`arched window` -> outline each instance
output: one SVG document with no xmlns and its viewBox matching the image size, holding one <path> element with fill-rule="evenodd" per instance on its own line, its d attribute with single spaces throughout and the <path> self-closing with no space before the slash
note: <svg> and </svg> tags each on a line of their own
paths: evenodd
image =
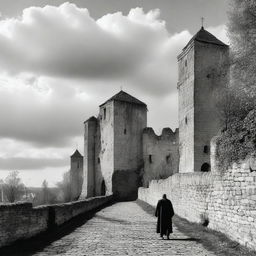
<svg viewBox="0 0 256 256">
<path fill-rule="evenodd" d="M 203 152 L 207 154 L 209 151 L 209 147 L 206 145 L 205 144 L 203 151 Z"/>
<path fill-rule="evenodd" d="M 209 172 L 210 170 L 210 165 L 208 163 L 204 163 L 201 167 L 201 172 Z"/>
<path fill-rule="evenodd" d="M 149 163 L 152 163 L 152 155 L 150 153 L 149 158 Z"/>
</svg>

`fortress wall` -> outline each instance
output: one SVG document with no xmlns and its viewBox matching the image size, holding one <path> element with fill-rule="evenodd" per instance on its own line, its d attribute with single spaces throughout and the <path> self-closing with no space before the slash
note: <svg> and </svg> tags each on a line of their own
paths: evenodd
<svg viewBox="0 0 256 256">
<path fill-rule="evenodd" d="M 14 203 L 12 204 L 8 204 L 0 205 L 0 227 L 1 225 L 0 234 L 0 247 L 11 243 L 19 239 L 29 238 L 35 235 L 47 230 L 48 226 L 48 212 L 49 210 L 47 206 L 44 206 L 32 208 L 32 203 Z"/>
<path fill-rule="evenodd" d="M 164 180 L 154 181 L 150 182 L 149 188 L 139 188 L 139 194 L 138 198 L 154 206 L 164 193 L 172 200 L 175 213 L 181 217 L 193 222 L 203 223 L 207 219 L 209 222 L 209 228 L 222 232 L 234 240 L 256 251 L 256 161 L 248 160 L 246 162 L 233 165 L 233 167 L 221 174 L 217 172 L 213 173 L 200 173 L 176 174 Z"/>
<path fill-rule="evenodd" d="M 145 187 L 147 187 L 150 181 L 154 179 L 161 179 L 169 177 L 173 174 L 178 172 L 179 164 L 179 151 L 178 146 L 179 148 L 178 135 L 178 129 L 174 132 L 169 128 L 164 128 L 160 137 L 156 135 L 152 128 L 145 128 L 143 131 L 143 158 L 144 162 L 143 185 Z"/>
<path fill-rule="evenodd" d="M 30 238 L 41 233 L 46 232 L 50 229 L 54 227 L 62 224 L 66 222 L 79 215 L 95 209 L 111 201 L 113 196 L 105 196 L 103 197 L 97 197 L 79 201 L 71 202 L 63 204 L 59 204 L 47 206 L 32 207 L 32 203 L 22 202 L 18 203 L 6 204 L 0 205 L 0 247 L 8 245 L 16 241 Z"/>
</svg>

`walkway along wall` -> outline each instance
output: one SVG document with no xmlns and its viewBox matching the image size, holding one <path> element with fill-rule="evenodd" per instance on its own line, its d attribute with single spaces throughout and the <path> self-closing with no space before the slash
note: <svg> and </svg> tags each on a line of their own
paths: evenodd
<svg viewBox="0 0 256 256">
<path fill-rule="evenodd" d="M 208 227 L 226 234 L 232 239 L 256 251 L 256 171 L 255 160 L 250 159 L 243 163 L 233 165 L 233 167 L 222 174 L 214 173 L 198 173 L 176 174 L 164 180 L 155 180 L 150 183 L 149 188 L 139 188 L 139 193 L 138 198 L 154 206 L 165 192 L 172 201 L 174 206 L 174 210 L 176 214 L 190 221 L 201 223 L 207 220 L 210 221 Z"/>
<path fill-rule="evenodd" d="M 30 238 L 43 232 L 47 231 L 53 227 L 58 226 L 64 223 L 81 214 L 88 212 L 97 208 L 104 205 L 112 200 L 112 196 L 102 196 L 79 201 L 72 202 L 47 206 L 32 207 L 32 203 L 16 203 L 10 204 L 0 205 L 0 247 L 8 245 L 16 241 L 17 240 Z"/>
</svg>

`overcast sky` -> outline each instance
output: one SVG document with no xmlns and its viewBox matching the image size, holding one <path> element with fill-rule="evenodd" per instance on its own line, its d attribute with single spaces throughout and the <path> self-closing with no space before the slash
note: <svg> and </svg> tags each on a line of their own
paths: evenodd
<svg viewBox="0 0 256 256">
<path fill-rule="evenodd" d="M 51 187 L 61 180 L 63 172 L 69 171 L 70 156 L 77 147 L 83 155 L 83 121 L 92 115 L 98 115 L 98 106 L 122 88 L 148 105 L 148 123 L 159 135 L 163 127 L 177 128 L 177 55 L 193 35 L 201 28 L 201 16 L 205 17 L 205 27 L 222 41 L 227 42 L 225 30 L 227 4 L 225 0 L 128 0 L 80 0 L 67 2 L 59 0 L 26 0 L 12 1 L 0 0 L 0 118 L 0 178 L 5 178 L 10 170 L 18 170 L 26 186 L 41 186 L 43 180 L 47 179 Z"/>
</svg>

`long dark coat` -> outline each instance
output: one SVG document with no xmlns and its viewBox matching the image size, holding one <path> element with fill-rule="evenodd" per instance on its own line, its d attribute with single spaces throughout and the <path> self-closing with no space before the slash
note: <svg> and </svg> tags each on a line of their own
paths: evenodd
<svg viewBox="0 0 256 256">
<path fill-rule="evenodd" d="M 165 235 L 169 235 L 169 233 L 172 233 L 172 217 L 174 216 L 174 212 L 172 204 L 170 200 L 166 199 L 162 199 L 158 201 L 155 213 L 155 215 L 158 219 L 157 220 L 157 233 L 160 233 L 161 236 Z"/>
</svg>

